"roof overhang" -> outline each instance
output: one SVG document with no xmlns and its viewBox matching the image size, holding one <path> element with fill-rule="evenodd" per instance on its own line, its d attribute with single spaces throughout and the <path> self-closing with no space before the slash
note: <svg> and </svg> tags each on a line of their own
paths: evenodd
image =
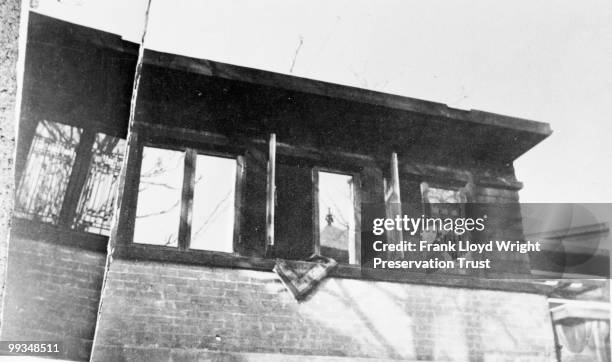
<svg viewBox="0 0 612 362">
<path fill-rule="evenodd" d="M 144 57 L 145 68 L 143 79 L 144 85 L 152 79 L 146 77 L 146 67 L 152 67 L 198 75 L 193 79 L 204 77 L 243 84 L 252 84 L 255 95 L 262 89 L 268 90 L 267 95 L 273 94 L 274 90 L 295 96 L 292 103 L 303 102 L 301 106 L 293 104 L 283 110 L 290 121 L 304 108 L 313 105 L 326 108 L 341 103 L 344 108 L 339 112 L 316 119 L 316 115 L 310 115 L 309 125 L 318 123 L 317 127 L 330 127 L 326 134 L 342 139 L 348 126 L 360 128 L 353 144 L 349 139 L 344 145 L 344 149 L 357 152 L 365 151 L 360 146 L 367 138 L 380 145 L 380 152 L 396 151 L 402 154 L 430 154 L 432 159 L 444 159 L 457 156 L 478 161 L 490 159 L 507 163 L 511 162 L 549 136 L 552 132 L 549 124 L 476 110 L 463 110 L 451 108 L 444 104 L 310 79 L 213 61 L 147 50 Z M 107 49 L 122 52 L 135 57 L 137 52 L 137 45 L 123 40 L 117 35 L 73 24 L 38 14 L 32 14 L 29 38 L 36 37 L 38 41 L 53 42 L 61 46 L 77 46 L 86 42 Z M 258 109 L 263 113 L 279 105 L 276 100 Z M 263 125 L 262 131 L 275 131 L 273 127 L 266 129 L 267 123 Z M 281 117 L 277 114 L 264 114 L 268 118 Z M 165 99 L 169 99 L 169 94 L 164 94 Z M 245 110 L 236 108 L 237 113 Z"/>
<path fill-rule="evenodd" d="M 412 98 L 283 74 L 203 59 L 199 59 L 149 50 L 144 53 L 144 66 L 154 66 L 209 77 L 288 91 L 298 94 L 306 94 L 336 100 L 340 100 L 372 109 L 372 122 L 378 122 L 381 133 L 389 133 L 380 138 L 391 144 L 400 152 L 418 149 L 433 153 L 432 145 L 439 148 L 443 145 L 454 153 L 460 153 L 464 151 L 477 159 L 496 159 L 511 162 L 549 136 L 552 132 L 550 124 L 475 110 L 462 110 L 449 107 L 443 104 Z M 387 123 L 381 122 L 381 115 L 385 115 Z"/>
</svg>

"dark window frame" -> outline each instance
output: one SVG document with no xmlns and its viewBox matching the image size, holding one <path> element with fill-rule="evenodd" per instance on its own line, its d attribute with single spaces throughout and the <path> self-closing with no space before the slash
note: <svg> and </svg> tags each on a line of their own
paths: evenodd
<svg viewBox="0 0 612 362">
<path fill-rule="evenodd" d="M 126 174 L 126 184 L 130 185 L 133 191 L 124 193 L 122 203 L 126 206 L 121 208 L 120 213 L 124 219 L 119 221 L 118 244 L 133 250 L 141 250 L 144 258 L 153 258 L 160 252 L 166 252 L 170 255 L 188 255 L 170 259 L 178 261 L 202 259 L 203 255 L 216 255 L 220 257 L 231 256 L 239 256 L 240 245 L 241 241 L 242 211 L 244 201 L 245 166 L 244 151 L 242 147 L 220 145 L 208 142 L 205 136 L 201 141 L 181 139 L 180 135 L 145 126 L 141 126 L 134 130 L 135 147 L 130 147 L 128 158 L 128 168 Z M 134 236 L 137 204 L 143 151 L 144 147 L 150 147 L 185 152 L 180 205 L 180 215 L 177 246 L 158 245 L 134 242 Z M 234 219 L 232 243 L 232 252 L 228 252 L 200 249 L 193 249 L 189 247 L 191 236 L 191 218 L 193 211 L 193 199 L 195 182 L 195 168 L 197 160 L 197 155 L 202 155 L 232 159 L 236 160 L 235 192 L 234 201 Z"/>
<path fill-rule="evenodd" d="M 105 251 L 109 240 L 108 236 L 91 232 L 79 230 L 74 226 L 81 194 L 86 182 L 93 154 L 93 148 L 97 134 L 101 133 L 110 136 L 125 139 L 125 137 L 114 130 L 107 127 L 100 127 L 96 124 L 87 125 L 70 122 L 63 122 L 52 119 L 41 119 L 33 122 L 34 126 L 26 135 L 27 139 L 26 145 L 21 146 L 26 157 L 22 169 L 16 170 L 15 178 L 17 192 L 24 174 L 32 143 L 39 123 L 44 121 L 56 123 L 76 128 L 81 130 L 79 142 L 75 149 L 75 159 L 71 169 L 63 199 L 56 223 L 34 220 L 23 217 L 13 216 L 13 226 L 12 231 L 19 235 L 42 240 L 51 240 L 55 243 L 96 251 Z"/>
<path fill-rule="evenodd" d="M 127 157 L 128 161 L 125 173 L 125 187 L 121 197 L 121 206 L 117 231 L 116 256 L 146 260 L 157 260 L 193 264 L 252 268 L 253 265 L 267 265 L 275 260 L 265 252 L 260 257 L 242 255 L 243 229 L 245 223 L 243 219 L 246 181 L 249 167 L 246 160 L 247 145 L 264 145 L 262 141 L 256 138 L 248 138 L 240 137 L 232 139 L 220 134 L 159 125 L 138 121 L 134 126 Z M 236 176 L 233 253 L 210 250 L 190 249 L 184 239 L 188 229 L 179 233 L 178 247 L 138 243 L 134 243 L 135 215 L 138 197 L 137 192 L 129 191 L 138 189 L 143 150 L 144 146 L 183 151 L 193 149 L 199 154 L 236 159 L 237 163 Z M 312 197 L 316 192 L 315 173 L 320 171 L 351 175 L 355 181 L 355 202 L 358 207 L 355 211 L 356 225 L 355 230 L 356 264 L 339 263 L 349 268 L 359 268 L 361 256 L 361 229 L 360 220 L 362 195 L 361 173 L 365 167 L 371 167 L 375 164 L 372 159 L 347 157 L 340 154 L 340 162 L 335 162 L 336 155 L 329 156 L 285 145 L 279 149 L 277 162 L 299 163 L 310 167 Z M 318 230 L 312 230 L 312 250 L 318 252 Z M 189 192 L 185 194 L 183 189 L 182 196 L 185 200 L 181 200 L 182 208 L 194 196 Z M 316 207 L 312 209 L 313 226 L 319 227 L 315 220 Z M 190 218 L 190 213 L 181 211 L 184 222 Z"/>
<path fill-rule="evenodd" d="M 175 248 L 162 247 L 155 245 L 137 244 L 131 243 L 130 225 L 130 216 L 135 210 L 126 188 L 119 190 L 121 207 L 118 217 L 119 223 L 117 227 L 117 241 L 112 250 L 113 256 L 119 258 L 146 261 L 157 261 L 180 264 L 265 271 L 270 272 L 276 263 L 274 259 L 261 256 L 248 256 L 212 251 L 191 249 L 187 252 L 180 251 Z M 550 289 L 536 286 L 530 283 L 493 281 L 461 275 L 428 275 L 417 272 L 397 272 L 364 268 L 360 265 L 341 264 L 331 273 L 332 277 L 411 283 L 452 287 L 503 290 L 513 290 L 530 293 L 546 294 Z M 247 151 L 246 144 L 263 146 L 266 142 L 261 139 L 232 139 L 214 134 L 189 130 L 179 130 L 136 123 L 129 142 L 138 144 L 152 132 L 156 132 L 172 136 L 177 142 L 201 144 L 205 148 L 228 147 L 232 145 L 236 150 Z M 311 165 L 321 164 L 326 165 L 332 164 L 333 158 L 319 152 L 310 153 L 284 146 L 280 146 L 277 153 L 283 157 L 307 159 Z M 139 147 L 128 147 L 127 166 L 124 170 L 126 187 L 134 186 L 134 174 L 140 175 L 140 156 Z M 380 161 L 372 158 L 361 158 L 346 157 L 339 162 L 345 173 L 350 170 L 360 173 L 366 168 L 379 168 Z M 359 197 L 369 191 L 361 187 Z M 249 172 L 247 163 L 245 173 Z M 364 179 L 360 177 L 363 184 Z"/>
<path fill-rule="evenodd" d="M 216 150 L 205 150 L 190 148 L 186 155 L 186 160 L 188 155 L 191 163 L 190 172 L 185 171 L 184 186 L 188 183 L 188 187 L 187 194 L 183 195 L 182 203 L 187 203 L 187 208 L 185 217 L 181 217 L 181 220 L 186 223 L 185 228 L 185 249 L 192 250 L 203 250 L 190 248 L 191 240 L 191 232 L 193 208 L 193 203 L 195 183 L 195 172 L 197 165 L 197 155 L 209 156 L 234 160 L 236 161 L 236 170 L 234 186 L 234 216 L 232 242 L 232 250 L 229 254 L 234 254 L 238 253 L 241 241 L 242 209 L 244 202 L 244 192 L 243 192 L 245 181 L 245 157 L 237 151 L 233 152 L 224 152 Z"/>
<path fill-rule="evenodd" d="M 321 256 L 320 236 L 320 232 L 319 198 L 318 181 L 319 172 L 324 172 L 350 176 L 353 178 L 353 196 L 355 225 L 354 236 L 355 257 L 356 263 L 349 263 L 343 263 L 349 265 L 361 265 L 361 206 L 361 199 L 362 187 L 360 173 L 353 168 L 351 169 L 325 166 L 312 166 L 312 172 L 313 206 L 313 234 L 314 252 Z"/>
</svg>

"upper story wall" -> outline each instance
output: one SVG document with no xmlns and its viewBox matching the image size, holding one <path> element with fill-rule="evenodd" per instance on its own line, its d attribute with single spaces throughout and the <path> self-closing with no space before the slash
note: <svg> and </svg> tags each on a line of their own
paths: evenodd
<svg viewBox="0 0 612 362">
<path fill-rule="evenodd" d="M 508 169 L 514 159 L 550 134 L 550 129 L 547 124 L 476 111 L 463 111 L 449 108 L 441 104 L 252 69 L 226 64 L 145 50 L 144 65 L 137 98 L 136 121 L 218 133 L 233 137 L 266 137 L 270 133 L 276 133 L 279 142 L 323 150 L 349 152 L 387 160 L 389 153 L 396 151 L 405 164 L 429 163 L 434 165 L 456 167 L 462 165 L 511 173 Z"/>
<path fill-rule="evenodd" d="M 455 110 L 440 104 L 251 69 L 204 60 L 146 50 L 136 99 L 135 124 L 140 144 L 163 144 L 204 149 L 214 144 L 215 150 L 245 157 L 246 177 L 240 231 L 240 254 L 263 257 L 265 253 L 267 140 L 273 132 L 279 144 L 276 183 L 276 209 L 281 218 L 275 219 L 278 241 L 274 248 L 291 249 L 301 256 L 283 253 L 274 255 L 301 259 L 313 252 L 309 247 L 299 248 L 295 245 L 310 245 L 312 230 L 317 228 L 316 221 L 310 222 L 315 196 L 311 195 L 313 171 L 320 167 L 356 174 L 360 179 L 359 197 L 362 204 L 385 204 L 384 183 L 389 181 L 391 153 L 398 153 L 402 202 L 416 205 L 414 210 L 403 210 L 410 214 L 421 215 L 423 183 L 454 190 L 468 190 L 467 202 L 517 203 L 521 183 L 516 180 L 512 163 L 514 159 L 551 133 L 548 125 L 484 112 Z M 523 238 L 520 222 L 510 227 L 494 222 L 488 237 L 519 240 Z M 527 257 L 523 255 L 500 263 L 495 273 L 529 273 Z M 136 185 L 137 175 L 128 174 L 127 198 Z M 119 236 L 120 243 L 130 242 L 132 231 L 128 226 Z M 519 208 L 498 217 L 520 221 Z M 135 203 L 133 199 L 121 220 L 132 220 Z M 512 257 L 500 254 L 492 257 L 500 260 Z M 139 161 L 129 164 L 130 169 L 139 168 Z"/>
<path fill-rule="evenodd" d="M 18 182 L 25 163 L 30 144 L 38 122 L 45 120 L 80 127 L 85 127 L 114 136 L 125 138 L 129 116 L 129 107 L 137 55 L 137 45 L 123 41 L 118 36 L 72 24 L 32 12 L 29 17 L 23 84 L 23 93 L 17 145 L 16 178 Z"/>
<path fill-rule="evenodd" d="M 456 188 L 471 188 L 471 202 L 516 202 L 521 184 L 515 180 L 512 160 L 551 133 L 546 124 L 475 111 L 454 110 L 440 104 L 266 72 L 203 60 L 146 51 L 136 106 L 136 131 L 142 136 L 139 142 L 150 142 L 151 128 L 177 145 L 231 148 L 244 159 L 247 171 L 244 186 L 244 208 L 239 229 L 246 241 L 236 251 L 244 255 L 263 257 L 266 199 L 267 136 L 274 132 L 279 142 L 279 164 L 290 165 L 277 179 L 280 186 L 286 186 L 285 199 L 289 201 L 283 216 L 288 230 L 299 224 L 301 229 L 291 235 L 303 235 L 307 244 L 311 239 L 310 210 L 303 206 L 312 204 L 311 168 L 320 166 L 359 172 L 361 187 L 360 201 L 364 203 L 384 203 L 384 179 L 389 177 L 389 157 L 393 151 L 399 154 L 402 201 L 418 204 L 423 203 L 421 185 L 427 183 Z M 122 41 L 115 36 L 33 14 L 29 38 L 17 170 L 21 173 L 36 124 L 44 119 L 125 138 L 136 57 L 136 46 Z M 137 149 L 127 171 L 137 174 L 140 167 Z M 129 179 L 126 191 L 134 191 L 136 178 Z M 294 189 L 300 185 L 304 197 L 296 199 Z M 523 231 L 518 229 L 507 235 L 520 238 Z M 520 268 L 510 267 L 505 269 L 525 272 L 525 262 Z M 124 236 L 127 242 L 131 240 L 129 227 Z M 135 208 L 136 204 L 127 204 L 123 209 Z M 513 217 L 521 217 L 517 210 Z"/>
</svg>

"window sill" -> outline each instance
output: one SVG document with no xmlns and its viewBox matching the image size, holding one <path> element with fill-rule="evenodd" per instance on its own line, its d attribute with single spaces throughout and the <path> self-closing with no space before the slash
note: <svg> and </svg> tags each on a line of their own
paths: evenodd
<svg viewBox="0 0 612 362">
<path fill-rule="evenodd" d="M 329 275 L 332 277 L 401 283 L 472 289 L 496 290 L 547 295 L 552 292 L 552 288 L 544 285 L 537 284 L 527 278 L 519 279 L 512 280 L 490 279 L 456 275 L 431 275 L 423 273 L 363 268 L 357 265 L 339 264 L 335 270 Z M 175 248 L 161 246 L 137 244 L 116 245 L 113 256 L 117 258 L 150 261 L 154 261 L 214 267 L 255 270 L 272 272 L 276 260 L 253 257 L 246 257 L 228 253 L 200 250 L 181 251 Z"/>
<path fill-rule="evenodd" d="M 21 238 L 26 238 L 56 244 L 79 248 L 99 252 L 106 252 L 108 240 L 107 236 L 69 229 L 59 226 L 47 223 L 37 221 L 14 217 L 11 224 L 11 234 Z"/>
</svg>

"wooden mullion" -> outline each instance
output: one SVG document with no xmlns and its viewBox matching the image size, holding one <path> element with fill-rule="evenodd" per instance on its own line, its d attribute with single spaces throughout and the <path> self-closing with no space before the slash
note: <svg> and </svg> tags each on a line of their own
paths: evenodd
<svg viewBox="0 0 612 362">
<path fill-rule="evenodd" d="M 76 150 L 76 155 L 69 181 L 66 190 L 60 213 L 59 224 L 68 228 L 71 228 L 75 218 L 78 205 L 82 190 L 85 184 L 93 154 L 93 147 L 96 135 L 95 131 L 89 130 L 84 130 Z"/>
<path fill-rule="evenodd" d="M 361 215 L 362 211 L 361 206 L 361 188 L 362 190 L 361 182 L 361 178 L 358 172 L 353 175 L 353 185 L 354 207 L 355 228 L 354 233 L 354 251 L 355 259 L 354 261 L 356 265 L 361 265 Z M 351 262 L 349 253 L 349 263 Z"/>
<path fill-rule="evenodd" d="M 423 212 L 425 216 L 431 216 L 432 211 L 431 210 L 431 206 L 429 202 L 428 196 L 429 188 L 429 184 L 426 182 L 420 182 L 421 199 L 422 197 Z"/>
<path fill-rule="evenodd" d="M 116 211 L 119 215 L 117 223 L 117 231 L 115 236 L 111 236 L 111 242 L 116 238 L 118 242 L 125 244 L 132 244 L 136 218 L 136 211 L 139 194 L 139 188 L 143 150 L 144 144 L 138 140 L 140 137 L 139 132 L 132 131 L 127 143 L 125 156 L 127 160 L 120 176 L 117 198 L 118 202 Z M 117 235 L 126 236 L 117 238 Z"/>
<path fill-rule="evenodd" d="M 266 218 L 266 253 L 268 256 L 274 245 L 274 221 L 275 211 L 276 189 L 275 179 L 276 167 L 276 135 L 272 132 L 269 139 L 269 151 L 267 169 Z"/>
<path fill-rule="evenodd" d="M 393 217 L 402 215 L 400 189 L 399 168 L 398 155 L 394 151 L 391 155 L 390 167 L 391 179 L 391 195 L 388 201 L 388 207 L 390 208 L 391 214 Z M 396 243 L 400 243 L 403 239 L 403 235 L 402 230 L 398 230 L 390 232 L 398 239 L 390 241 Z M 399 256 L 399 260 L 404 258 L 404 251 L 395 252 L 394 256 Z"/>
<path fill-rule="evenodd" d="M 242 236 L 241 232 L 242 228 L 242 217 L 244 198 L 244 193 L 243 191 L 245 179 L 245 158 L 242 156 L 236 156 L 236 173 L 235 188 L 234 219 L 233 242 L 233 252 L 242 252 Z"/>
<path fill-rule="evenodd" d="M 195 182 L 195 177 L 197 156 L 197 152 L 192 149 L 187 149 L 185 152 L 184 165 L 184 174 L 181 198 L 181 208 L 178 244 L 180 250 L 185 250 L 189 248 L 191 236 L 191 228 L 193 208 L 193 201 Z"/>
<path fill-rule="evenodd" d="M 315 167 L 312 170 L 313 197 L 313 236 L 314 240 L 313 245 L 313 252 L 317 255 L 321 255 L 320 242 L 320 230 L 319 199 L 319 168 Z"/>
</svg>

